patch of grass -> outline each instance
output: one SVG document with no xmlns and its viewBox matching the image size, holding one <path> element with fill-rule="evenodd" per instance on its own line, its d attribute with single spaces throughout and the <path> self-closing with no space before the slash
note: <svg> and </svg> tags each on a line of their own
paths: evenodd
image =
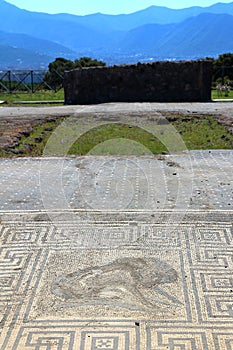
<svg viewBox="0 0 233 350">
<path fill-rule="evenodd" d="M 155 136 L 140 128 L 134 126 L 130 126 L 122 124 L 108 124 L 92 130 L 81 137 L 69 150 L 69 154 L 78 154 L 83 155 L 88 153 L 93 154 L 105 155 L 118 154 L 134 154 L 138 155 L 151 153 L 158 154 L 168 150 L 166 146 L 161 142 Z M 178 116 L 176 117 L 167 118 L 181 137 L 188 150 L 213 149 L 233 149 L 233 135 L 212 116 L 185 116 Z M 167 138 L 171 138 L 175 135 L 165 126 L 161 126 L 160 133 L 167 133 Z M 166 137 L 162 138 L 166 141 Z M 112 140 L 119 140 L 118 142 Z M 137 142 L 137 148 L 135 144 Z"/>
<path fill-rule="evenodd" d="M 65 149 L 65 143 L 73 139 L 75 141 L 68 151 L 68 155 L 83 155 L 87 154 L 102 155 L 136 155 L 159 154 L 167 150 L 166 146 L 168 141 L 172 144 L 175 134 L 179 134 L 184 143 L 189 150 L 210 149 L 233 149 L 233 135 L 227 131 L 227 127 L 221 124 L 212 116 L 172 116 L 167 118 L 173 127 L 173 132 L 169 131 L 169 124 L 165 125 L 158 125 L 158 132 L 163 136 L 164 144 L 156 137 L 142 128 L 125 124 L 121 124 L 111 123 L 94 128 L 84 134 L 77 140 L 75 135 L 75 131 L 69 123 L 63 130 L 64 139 L 56 141 L 51 143 L 55 151 L 48 154 L 63 155 L 62 150 Z M 13 149 L 11 154 L 30 156 L 37 156 L 41 155 L 50 136 L 63 119 L 57 119 L 35 126 L 30 134 L 22 136 L 19 141 L 19 145 Z M 183 150 L 178 148 L 172 148 L 176 151 Z M 58 148 L 61 147 L 61 153 Z"/>
<path fill-rule="evenodd" d="M 101 125 L 100 127 L 94 128 L 80 137 L 72 146 L 69 151 L 69 154 L 78 154 L 83 155 L 88 153 L 91 154 L 107 155 L 122 154 L 126 155 L 135 154 L 135 155 L 153 153 L 153 154 L 160 153 L 167 150 L 165 146 L 154 136 L 145 130 L 138 127 L 124 124 L 111 124 Z"/>
<path fill-rule="evenodd" d="M 222 92 L 222 93 L 220 96 L 217 90 L 212 90 L 211 98 L 214 99 L 233 99 L 233 90 L 229 91 L 229 93 L 225 94 L 225 92 Z"/>
<path fill-rule="evenodd" d="M 182 137 L 186 145 L 187 149 L 191 150 L 194 149 L 198 150 L 203 149 L 233 149 L 233 136 L 227 129 L 227 127 L 221 124 L 212 116 L 190 116 L 188 117 L 179 117 L 174 121 L 172 123 L 175 127 Z"/>
<path fill-rule="evenodd" d="M 39 91 L 34 93 L 24 92 L 26 93 L 0 93 L 0 100 L 6 101 L 7 104 L 12 105 L 18 102 L 23 101 L 31 101 L 29 102 L 38 101 L 49 101 L 64 100 L 64 90 L 62 89 L 56 92 L 55 92 L 48 90 Z"/>
<path fill-rule="evenodd" d="M 6 101 L 9 105 L 15 104 L 16 102 L 25 101 L 31 101 L 29 102 L 38 101 L 47 101 L 64 100 L 64 90 L 62 89 L 56 92 L 55 92 L 48 90 L 44 90 L 33 93 L 28 92 L 20 93 L 16 92 L 10 93 L 4 92 L 0 92 L 0 100 Z M 212 90 L 212 99 L 233 99 L 233 90 L 230 91 L 226 97 L 224 91 L 221 96 L 219 96 L 217 90 Z"/>
<path fill-rule="evenodd" d="M 136 141 L 128 139 L 122 138 L 119 138 L 115 139 L 107 140 L 99 144 L 98 144 L 91 149 L 87 154 L 94 155 L 131 155 L 140 156 L 144 155 L 153 154 L 152 151 L 142 144 L 141 144 Z M 161 145 L 161 153 L 163 148 L 165 150 L 167 149 Z"/>
<path fill-rule="evenodd" d="M 26 133 L 20 137 L 18 146 L 13 147 L 9 147 L 7 151 L 1 151 L 1 156 L 10 156 L 14 155 L 21 156 L 38 156 L 42 155 L 43 151 L 48 140 L 52 133 L 56 128 L 63 120 L 61 117 L 57 119 L 52 119 L 45 122 L 41 124 L 34 126 L 32 132 L 28 134 Z"/>
</svg>

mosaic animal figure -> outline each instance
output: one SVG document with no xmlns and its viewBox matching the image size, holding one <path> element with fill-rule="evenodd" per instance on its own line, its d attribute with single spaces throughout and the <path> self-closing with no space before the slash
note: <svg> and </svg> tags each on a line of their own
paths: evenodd
<svg viewBox="0 0 233 350">
<path fill-rule="evenodd" d="M 110 263 L 98 266 L 90 267 L 73 272 L 66 275 L 60 276 L 54 280 L 51 286 L 52 293 L 61 298 L 66 306 L 89 305 L 97 304 L 118 306 L 130 309 L 146 309 L 158 306 L 158 304 L 173 305 L 181 304 L 177 299 L 162 289 L 161 286 L 165 284 L 170 284 L 176 282 L 178 278 L 177 273 L 171 266 L 159 260 L 146 258 L 127 258 L 118 259 Z"/>
</svg>

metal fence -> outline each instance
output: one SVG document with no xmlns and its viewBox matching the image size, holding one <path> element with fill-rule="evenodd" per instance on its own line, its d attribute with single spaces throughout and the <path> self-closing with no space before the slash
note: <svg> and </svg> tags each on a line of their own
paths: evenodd
<svg viewBox="0 0 233 350">
<path fill-rule="evenodd" d="M 49 71 L 41 70 L 19 70 L 15 71 L 9 70 L 0 70 L 0 92 L 12 93 L 15 92 L 27 92 L 34 93 L 45 89 L 50 90 L 56 92 L 62 88 L 62 83 L 54 85 L 49 83 L 44 79 L 47 72 Z M 59 73 L 57 71 L 53 71 L 53 75 L 54 74 L 61 80 L 63 80 L 63 76 Z"/>
<path fill-rule="evenodd" d="M 55 92 L 63 88 L 63 75 L 57 71 L 50 72 L 56 82 L 54 84 L 47 79 L 45 80 L 46 73 L 49 71 L 45 70 L 0 70 L 0 92 L 12 93 L 15 92 L 27 92 L 34 93 L 43 90 L 50 90 Z M 216 80 L 222 85 L 228 84 L 229 80 L 231 83 L 231 87 L 233 84 L 233 66 L 220 66 L 215 68 L 213 76 L 213 82 L 216 82 Z"/>
</svg>

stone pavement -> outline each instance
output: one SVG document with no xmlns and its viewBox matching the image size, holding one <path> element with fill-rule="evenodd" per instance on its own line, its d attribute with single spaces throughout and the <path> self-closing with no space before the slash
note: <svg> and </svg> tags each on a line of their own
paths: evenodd
<svg viewBox="0 0 233 350">
<path fill-rule="evenodd" d="M 233 202 L 232 151 L 185 151 L 180 153 L 157 156 L 129 157 L 98 157 L 94 156 L 53 158 L 45 156 L 40 158 L 0 159 L 0 242 L 0 350 L 158 350 L 233 350 Z"/>
<path fill-rule="evenodd" d="M 152 112 L 167 112 L 190 113 L 220 114 L 231 117 L 233 117 L 233 102 L 211 102 L 209 103 L 110 103 L 95 105 L 83 105 L 65 106 L 43 107 L 0 107 L 0 119 L 2 117 L 15 118 L 17 115 L 22 117 L 29 115 L 33 116 L 34 115 L 69 115 L 87 113 L 91 113 L 95 114 L 100 113 L 117 113 Z"/>
<path fill-rule="evenodd" d="M 18 210 L 22 211 L 29 210 L 78 210 L 82 209 L 95 210 L 149 210 L 153 211 L 168 209 L 194 210 L 211 209 L 232 210 L 233 206 L 232 185 L 232 167 L 233 151 L 213 151 L 193 151 L 167 155 L 134 157 L 120 156 L 116 157 L 112 156 L 93 156 L 54 158 L 43 157 L 39 158 L 24 158 L 4 159 L 0 160 L 0 207 L 0 211 Z"/>
</svg>

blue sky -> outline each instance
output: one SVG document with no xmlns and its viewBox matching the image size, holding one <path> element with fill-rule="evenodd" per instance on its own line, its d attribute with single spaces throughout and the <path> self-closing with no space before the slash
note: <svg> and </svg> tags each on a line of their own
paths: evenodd
<svg viewBox="0 0 233 350">
<path fill-rule="evenodd" d="M 60 0 L 5 0 L 8 2 L 17 6 L 28 10 L 52 13 L 61 13 L 59 12 L 71 13 L 79 15 L 83 15 L 98 12 L 110 14 L 129 13 L 143 9 L 152 5 L 163 6 L 174 8 L 182 8 L 194 6 L 200 6 L 204 7 L 209 6 L 217 2 L 228 3 L 232 2 L 232 0 L 197 0 L 193 1 L 189 0 L 177 0 L 179 1 L 171 0 L 66 0 L 68 1 Z"/>
</svg>

